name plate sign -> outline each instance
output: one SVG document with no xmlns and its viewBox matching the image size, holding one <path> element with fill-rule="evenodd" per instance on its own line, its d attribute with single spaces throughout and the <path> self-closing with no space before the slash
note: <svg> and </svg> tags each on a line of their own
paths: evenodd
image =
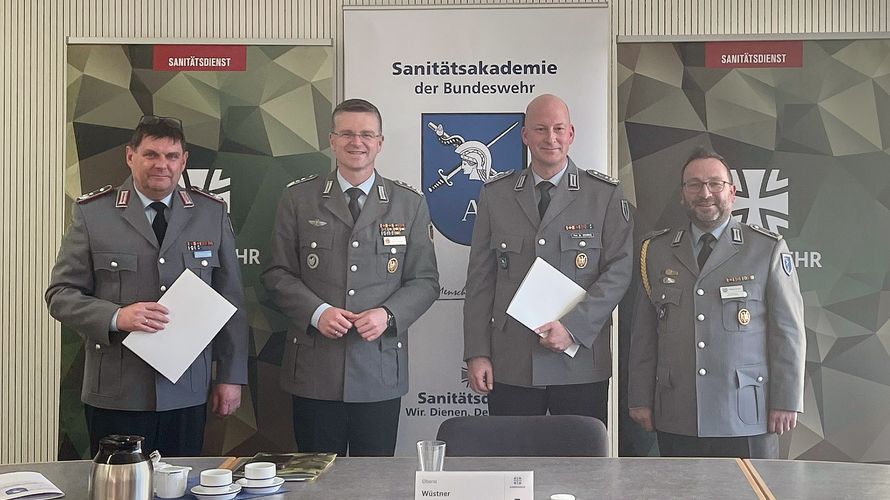
<svg viewBox="0 0 890 500">
<path fill-rule="evenodd" d="M 489 500 L 534 500 L 534 471 L 463 471 L 429 472 L 417 471 L 415 478 L 415 500 L 437 499 L 460 500 L 477 500 L 481 498 Z"/>
</svg>

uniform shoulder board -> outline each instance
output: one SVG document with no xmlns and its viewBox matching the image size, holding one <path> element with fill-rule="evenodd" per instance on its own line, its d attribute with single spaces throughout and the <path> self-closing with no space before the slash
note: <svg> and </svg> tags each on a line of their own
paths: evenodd
<svg viewBox="0 0 890 500">
<path fill-rule="evenodd" d="M 665 228 L 652 231 L 648 233 L 643 237 L 643 241 L 649 240 L 667 233 L 671 231 L 670 227 L 666 228 Z"/>
<path fill-rule="evenodd" d="M 750 228 L 759 233 L 774 239 L 779 240 L 783 239 L 783 235 L 768 230 L 757 225 L 748 225 Z"/>
<path fill-rule="evenodd" d="M 106 185 L 106 186 L 91 192 L 83 195 L 76 198 L 76 202 L 79 204 L 95 199 L 101 196 L 112 192 L 112 185 Z"/>
<path fill-rule="evenodd" d="M 497 174 L 491 177 L 487 180 L 483 184 L 488 184 L 504 178 L 506 178 L 513 174 L 516 170 L 507 170 L 509 171 L 504 171 Z"/>
<path fill-rule="evenodd" d="M 402 181 L 393 179 L 393 183 L 398 186 L 413 192 L 418 195 L 423 196 L 423 193 L 419 190 L 413 186 L 410 185 Z"/>
<path fill-rule="evenodd" d="M 221 197 L 208 191 L 206 191 L 196 186 L 192 186 L 190 191 L 200 194 L 204 196 L 220 203 L 225 203 L 224 199 Z"/>
<path fill-rule="evenodd" d="M 605 182 L 616 186 L 619 184 L 619 180 L 614 178 L 595 170 L 585 170 L 590 176 Z"/>
<path fill-rule="evenodd" d="M 317 174 L 313 174 L 306 177 L 301 178 L 288 183 L 286 187 L 289 188 L 305 182 L 309 181 L 318 177 Z"/>
</svg>

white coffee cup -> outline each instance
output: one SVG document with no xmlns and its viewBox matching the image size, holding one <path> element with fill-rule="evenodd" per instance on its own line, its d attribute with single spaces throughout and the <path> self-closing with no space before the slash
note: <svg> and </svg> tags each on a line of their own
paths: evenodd
<svg viewBox="0 0 890 500">
<path fill-rule="evenodd" d="M 206 488 L 215 488 L 229 486 L 232 482 L 232 471 L 228 469 L 208 469 L 200 472 L 200 485 Z"/>
<path fill-rule="evenodd" d="M 162 498 L 177 498 L 182 497 L 185 493 L 187 485 L 188 474 L 192 467 L 185 466 L 165 465 L 155 469 L 154 479 L 155 491 L 157 497 Z"/>
<path fill-rule="evenodd" d="M 271 462 L 256 462 L 246 464 L 244 470 L 244 477 L 252 483 L 258 484 L 261 483 L 272 483 L 276 475 L 276 464 Z"/>
</svg>

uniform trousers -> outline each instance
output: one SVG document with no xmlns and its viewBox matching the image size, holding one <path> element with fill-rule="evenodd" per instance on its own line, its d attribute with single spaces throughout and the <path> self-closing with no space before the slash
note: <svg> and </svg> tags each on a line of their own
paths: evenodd
<svg viewBox="0 0 890 500">
<path fill-rule="evenodd" d="M 657 435 L 660 453 L 664 457 L 712 457 L 774 459 L 778 458 L 778 434 L 772 433 L 750 436 L 728 437 L 704 437 L 681 435 L 658 431 Z"/>
<path fill-rule="evenodd" d="M 357 403 L 321 400 L 293 396 L 293 418 L 294 434 L 299 452 L 313 452 L 336 453 L 340 456 L 356 456 L 394 456 L 401 403 L 401 398 L 397 398 L 378 402 L 365 402 Z"/>
<path fill-rule="evenodd" d="M 552 385 L 540 388 L 518 386 L 494 382 L 493 390 L 488 395 L 489 414 L 510 416 L 525 415 L 544 415 L 548 413 L 552 415 L 579 415 L 595 417 L 607 425 L 608 392 L 609 380 L 599 382 L 563 385 Z"/>
<path fill-rule="evenodd" d="M 90 441 L 91 454 L 95 456 L 98 451 L 101 438 L 112 434 L 137 435 L 145 438 L 142 444 L 142 450 L 147 454 L 154 450 L 159 451 L 162 457 L 184 456 L 189 457 L 200 456 L 203 446 L 206 415 L 206 404 L 165 411 L 135 411 L 104 409 L 85 404 L 84 409 Z"/>
</svg>

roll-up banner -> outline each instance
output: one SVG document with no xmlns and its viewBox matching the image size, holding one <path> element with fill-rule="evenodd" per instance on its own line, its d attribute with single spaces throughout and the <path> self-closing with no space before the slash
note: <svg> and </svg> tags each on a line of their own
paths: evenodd
<svg viewBox="0 0 890 500">
<path fill-rule="evenodd" d="M 469 247 L 479 191 L 483 182 L 497 173 L 526 167 L 528 157 L 520 136 L 524 110 L 531 98 L 544 93 L 557 94 L 568 103 L 577 134 L 570 155 L 581 168 L 608 171 L 609 8 L 600 7 L 558 7 L 524 6 L 503 8 L 462 8 L 344 9 L 344 98 L 366 98 L 378 106 L 383 116 L 385 142 L 376 164 L 381 175 L 411 183 L 423 192 L 431 212 L 440 275 L 441 297 L 409 330 L 409 392 L 403 397 L 397 455 L 413 455 L 415 441 L 435 436 L 439 423 L 448 417 L 487 414 L 487 399 L 468 390 L 463 356 L 462 313 Z"/>
<path fill-rule="evenodd" d="M 191 184 L 221 197 L 227 204 L 236 239 L 236 252 L 240 261 L 251 333 L 248 386 L 242 392 L 242 407 L 233 415 L 224 419 L 208 416 L 204 453 L 208 455 L 252 455 L 258 451 L 292 451 L 297 447 L 293 439 L 290 396 L 280 389 L 278 375 L 288 321 L 268 300 L 258 277 L 265 263 L 277 203 L 288 182 L 313 173 L 326 174 L 331 167 L 328 137 L 333 88 L 333 51 L 329 40 L 295 40 L 273 45 L 214 44 L 213 40 L 185 45 L 175 43 L 130 45 L 98 40 L 71 41 L 67 48 L 67 91 L 65 193 L 68 204 L 78 196 L 110 184 L 117 187 L 130 173 L 125 161 L 125 147 L 142 114 L 181 118 L 190 152 L 187 171 Z M 83 340 L 63 326 L 59 459 L 88 458 L 89 444 L 80 397 L 83 368 Z"/>
<path fill-rule="evenodd" d="M 844 39 L 675 43 L 618 43 L 619 163 L 623 182 L 635 186 L 637 233 L 689 223 L 679 203 L 681 167 L 695 146 L 710 147 L 726 158 L 737 188 L 734 217 L 782 234 L 792 254 L 804 298 L 807 351 L 804 410 L 794 431 L 781 437 L 780 456 L 799 459 L 890 463 L 890 260 L 888 256 L 890 216 L 890 40 L 848 40 Z M 648 440 L 622 432 L 622 448 L 629 453 L 650 453 Z"/>
</svg>

